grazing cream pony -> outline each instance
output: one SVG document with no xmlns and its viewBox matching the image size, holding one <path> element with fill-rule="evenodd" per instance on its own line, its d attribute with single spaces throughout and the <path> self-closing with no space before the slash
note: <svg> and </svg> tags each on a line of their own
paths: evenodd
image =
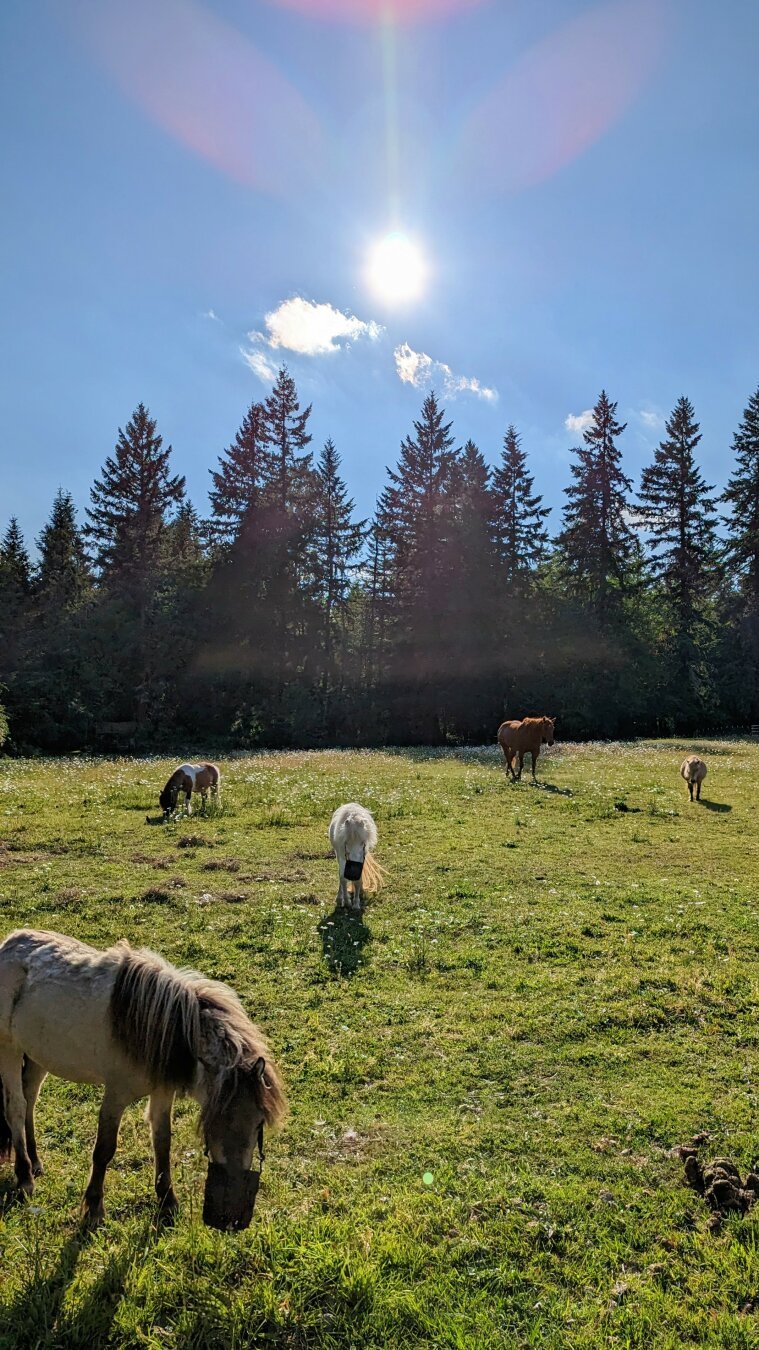
<svg viewBox="0 0 759 1350">
<path fill-rule="evenodd" d="M 384 870 L 372 855 L 377 845 L 377 831 L 375 821 L 367 809 L 356 803 L 349 803 L 340 807 L 334 812 L 329 829 L 330 842 L 337 858 L 339 878 L 339 886 L 336 903 L 338 907 L 361 909 L 364 896 L 378 891 L 381 887 L 385 874 Z M 352 897 L 348 894 L 351 886 Z"/>
<path fill-rule="evenodd" d="M 536 765 L 542 744 L 554 745 L 556 717 L 529 717 L 519 721 L 515 720 L 503 722 L 498 729 L 497 738 L 505 756 L 507 769 L 511 774 L 513 782 L 521 778 L 525 756 L 528 752 L 532 758 L 532 779 L 536 781 Z M 517 755 L 519 760 L 519 771 L 517 775 L 514 765 Z"/>
<path fill-rule="evenodd" d="M 255 1147 L 263 1160 L 263 1125 L 279 1123 L 287 1106 L 280 1081 L 260 1031 L 250 1022 L 235 994 L 227 987 L 191 971 L 179 970 L 148 950 L 134 950 L 124 941 L 103 952 L 60 934 L 23 929 L 11 933 L 0 946 L 0 1075 L 1 1079 L 0 1148 L 7 1159 L 13 1144 L 18 1190 L 31 1196 L 35 1176 L 42 1173 L 35 1140 L 34 1107 L 42 1083 L 48 1072 L 70 1081 L 104 1085 L 91 1171 L 84 1198 L 85 1218 L 92 1225 L 103 1220 L 104 1173 L 115 1152 L 121 1118 L 126 1106 L 147 1095 L 155 1161 L 155 1189 L 163 1210 L 173 1211 L 177 1205 L 171 1177 L 171 1110 L 176 1093 L 191 1095 L 200 1105 L 200 1126 L 209 1160 L 203 1217 L 208 1225 L 226 1230 L 249 1227 L 261 1172 L 250 1170 Z"/>
<path fill-rule="evenodd" d="M 183 764 L 174 771 L 160 794 L 159 803 L 167 816 L 176 809 L 179 793 L 184 793 L 188 815 L 192 814 L 191 798 L 193 793 L 200 793 L 205 808 L 209 791 L 218 799 L 220 792 L 220 772 L 217 766 L 211 763 L 203 763 L 197 765 Z"/>
<path fill-rule="evenodd" d="M 700 801 L 701 785 L 707 774 L 707 765 L 702 759 L 695 755 L 691 755 L 683 761 L 680 772 L 688 787 L 691 803 L 693 799 L 694 787 L 696 788 L 696 799 Z"/>
</svg>

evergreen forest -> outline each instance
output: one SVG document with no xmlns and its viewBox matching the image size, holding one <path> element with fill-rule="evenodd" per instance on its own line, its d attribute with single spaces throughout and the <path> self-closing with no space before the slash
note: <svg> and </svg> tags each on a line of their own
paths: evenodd
<svg viewBox="0 0 759 1350">
<path fill-rule="evenodd" d="M 207 520 L 191 504 L 174 454 L 145 405 L 139 404 L 107 457 L 80 518 L 70 493 L 59 490 L 33 553 L 12 516 L 0 542 L 0 739 L 11 754 L 89 749 L 194 749 L 194 753 L 267 747 L 492 742 L 499 720 L 544 712 L 556 716 L 559 736 L 574 739 L 703 733 L 759 723 L 759 389 L 750 397 L 733 438 L 727 483 L 720 494 L 704 480 L 697 460 L 701 430 L 689 398 L 679 398 L 637 487 L 624 470 L 624 432 L 615 403 L 602 391 L 573 457 L 560 520 L 544 505 L 517 428 L 508 426 L 494 467 L 470 439 L 461 445 L 434 392 L 428 395 L 387 476 L 372 519 L 359 519 L 332 439 L 316 448 L 292 375 L 283 366 L 267 398 L 251 405 L 211 472 Z"/>
</svg>

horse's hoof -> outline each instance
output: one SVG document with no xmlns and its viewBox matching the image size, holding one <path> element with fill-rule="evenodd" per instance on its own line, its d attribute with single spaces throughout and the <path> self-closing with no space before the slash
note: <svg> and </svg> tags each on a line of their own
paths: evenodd
<svg viewBox="0 0 759 1350">
<path fill-rule="evenodd" d="M 34 1177 L 40 1177 L 44 1175 L 44 1168 L 41 1162 L 39 1160 L 33 1164 L 32 1171 Z"/>
<path fill-rule="evenodd" d="M 173 1188 L 162 1195 L 158 1195 L 158 1207 L 162 1214 L 169 1214 L 177 1212 L 179 1208 L 179 1203 Z"/>
<path fill-rule="evenodd" d="M 85 1230 L 91 1231 L 102 1225 L 105 1220 L 105 1211 L 102 1205 L 96 1208 L 86 1208 L 83 1215 L 82 1221 L 82 1225 Z"/>
</svg>

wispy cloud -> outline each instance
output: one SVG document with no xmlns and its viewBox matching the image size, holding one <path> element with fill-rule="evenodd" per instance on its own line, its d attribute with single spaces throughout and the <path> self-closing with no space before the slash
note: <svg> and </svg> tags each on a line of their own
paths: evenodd
<svg viewBox="0 0 759 1350">
<path fill-rule="evenodd" d="M 210 321 L 221 322 L 218 316 L 212 308 L 210 308 L 207 310 L 202 312 L 201 317 L 210 320 Z"/>
<path fill-rule="evenodd" d="M 571 414 L 567 415 L 564 425 L 567 430 L 574 434 L 581 434 L 589 428 L 593 422 L 593 409 L 588 409 L 579 414 Z"/>
<path fill-rule="evenodd" d="M 453 398 L 462 393 L 470 393 L 489 402 L 497 402 L 498 394 L 495 389 L 482 385 L 477 378 L 456 375 L 447 364 L 436 360 L 425 353 L 416 351 L 406 342 L 395 348 L 394 355 L 396 371 L 401 381 L 409 384 L 416 388 L 422 388 L 434 384 L 439 384 L 445 397 Z"/>
<path fill-rule="evenodd" d="M 278 369 L 276 364 L 266 352 L 259 347 L 248 349 L 241 348 L 241 353 L 246 363 L 256 376 L 264 383 L 272 383 L 276 378 Z"/>
<path fill-rule="evenodd" d="M 641 409 L 638 414 L 641 422 L 646 429 L 652 431 L 658 431 L 664 428 L 665 418 L 658 412 L 652 409 Z"/>
</svg>

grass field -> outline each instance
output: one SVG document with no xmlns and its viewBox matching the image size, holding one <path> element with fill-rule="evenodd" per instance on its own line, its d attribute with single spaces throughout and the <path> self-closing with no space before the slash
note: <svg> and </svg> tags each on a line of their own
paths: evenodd
<svg viewBox="0 0 759 1350">
<path fill-rule="evenodd" d="M 38 1109 L 40 1150 L 47 1169 L 29 1206 L 14 1205 L 10 1168 L 0 1179 L 0 1347 L 68 1346 L 394 1348 L 759 1346 L 759 1216 L 729 1219 L 718 1236 L 708 1231 L 704 1201 L 685 1187 L 675 1146 L 706 1130 L 706 1155 L 728 1153 L 744 1171 L 759 1155 L 757 976 L 759 852 L 755 803 L 759 749 L 754 743 L 558 745 L 540 764 L 541 788 L 509 784 L 495 750 L 262 755 L 223 763 L 225 801 L 219 814 L 148 826 L 170 763 L 143 759 L 0 762 L 0 933 L 23 924 L 53 928 L 103 946 L 122 936 L 231 983 L 268 1036 L 286 1081 L 292 1110 L 281 1136 L 269 1138 L 263 1185 L 251 1229 L 240 1236 L 215 1233 L 199 1221 L 205 1165 L 191 1102 L 177 1106 L 174 1155 L 182 1214 L 173 1229 L 155 1225 L 148 1131 L 139 1106 L 128 1111 L 106 1191 L 107 1223 L 89 1239 L 78 1232 L 79 1207 L 96 1125 L 98 1091 L 48 1079 Z M 354 798 L 374 810 L 389 881 L 362 919 L 335 914 L 336 872 L 325 833 L 334 806 Z M 685 750 L 700 749 L 710 764 L 703 803 L 690 805 L 678 769 Z"/>
</svg>

